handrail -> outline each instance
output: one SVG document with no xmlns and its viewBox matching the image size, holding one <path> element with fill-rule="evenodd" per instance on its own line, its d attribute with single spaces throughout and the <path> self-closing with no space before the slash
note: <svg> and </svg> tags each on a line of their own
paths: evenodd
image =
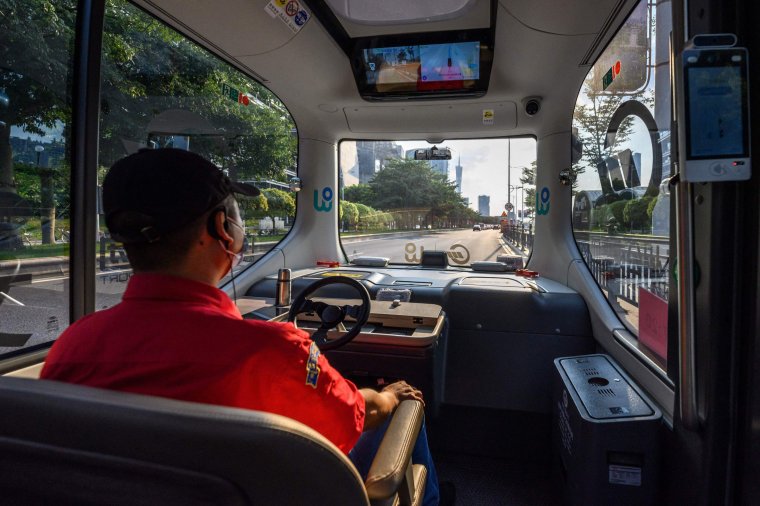
<svg viewBox="0 0 760 506">
<path fill-rule="evenodd" d="M 696 365 L 694 323 L 695 305 L 694 292 L 693 231 L 692 199 L 693 195 L 692 185 L 684 182 L 678 182 L 676 186 L 676 209 L 678 296 L 679 334 L 679 388 L 680 400 L 679 404 L 680 416 L 684 427 L 690 430 L 698 430 L 699 424 L 696 390 Z"/>
</svg>

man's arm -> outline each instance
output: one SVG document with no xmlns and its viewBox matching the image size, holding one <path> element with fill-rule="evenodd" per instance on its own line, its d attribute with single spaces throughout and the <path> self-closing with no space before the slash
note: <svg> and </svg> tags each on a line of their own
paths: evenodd
<svg viewBox="0 0 760 506">
<path fill-rule="evenodd" d="M 382 424 L 394 411 L 401 401 L 409 399 L 419 400 L 424 403 L 422 395 L 420 391 L 403 381 L 400 381 L 386 386 L 382 391 L 378 392 L 372 389 L 361 389 L 360 392 L 364 398 L 365 402 L 365 411 L 364 430 L 372 429 Z"/>
</svg>

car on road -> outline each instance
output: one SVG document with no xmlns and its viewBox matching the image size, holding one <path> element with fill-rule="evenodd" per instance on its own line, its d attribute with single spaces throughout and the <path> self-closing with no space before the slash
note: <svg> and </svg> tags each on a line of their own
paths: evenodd
<svg viewBox="0 0 760 506">
<path fill-rule="evenodd" d="M 481 231 L 481 229 L 482 229 L 480 224 L 475 224 L 473 227 L 473 231 Z"/>
</svg>

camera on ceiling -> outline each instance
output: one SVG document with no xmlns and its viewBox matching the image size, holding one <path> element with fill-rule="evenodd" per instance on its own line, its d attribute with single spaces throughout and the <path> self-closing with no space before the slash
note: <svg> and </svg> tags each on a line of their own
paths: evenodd
<svg viewBox="0 0 760 506">
<path fill-rule="evenodd" d="M 541 106 L 541 97 L 528 97 L 523 100 L 523 104 L 525 113 L 529 116 L 533 116 L 537 114 L 540 110 Z"/>
</svg>

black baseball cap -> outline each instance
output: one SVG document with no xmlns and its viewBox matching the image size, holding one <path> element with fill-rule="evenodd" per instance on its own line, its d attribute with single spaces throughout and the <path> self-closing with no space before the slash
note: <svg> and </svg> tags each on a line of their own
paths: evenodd
<svg viewBox="0 0 760 506">
<path fill-rule="evenodd" d="M 127 243 L 158 241 L 162 237 L 187 225 L 221 203 L 228 196 L 234 194 L 256 196 L 260 194 L 257 188 L 249 184 L 233 182 L 215 165 L 198 154 L 175 148 L 143 149 L 116 162 L 110 169 L 103 182 L 103 205 L 106 223 L 112 237 L 117 241 Z"/>
</svg>

